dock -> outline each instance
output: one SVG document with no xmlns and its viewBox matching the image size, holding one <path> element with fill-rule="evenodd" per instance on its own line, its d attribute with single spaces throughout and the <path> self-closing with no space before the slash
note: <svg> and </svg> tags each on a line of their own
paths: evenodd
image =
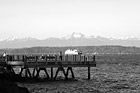
<svg viewBox="0 0 140 93">
<path fill-rule="evenodd" d="M 38 78 L 40 75 L 40 71 L 44 71 L 48 79 L 55 80 L 57 79 L 57 76 L 60 71 L 64 74 L 66 80 L 67 78 L 68 80 L 70 72 L 73 79 L 74 77 L 75 79 L 74 70 L 73 72 L 73 67 L 87 67 L 88 69 L 87 76 L 89 81 L 91 77 L 90 72 L 91 67 L 96 67 L 95 55 L 67 55 L 45 54 L 32 54 L 30 55 L 6 55 L 6 57 L 0 57 L 0 67 L 3 68 L 7 68 L 5 69 L 11 72 L 11 73 L 15 73 L 14 68 L 19 68 L 21 69 L 19 75 L 19 76 L 23 77 L 34 78 Z M 47 68 L 50 68 L 50 76 L 47 69 Z M 55 74 L 53 68 L 57 68 L 56 72 Z"/>
</svg>

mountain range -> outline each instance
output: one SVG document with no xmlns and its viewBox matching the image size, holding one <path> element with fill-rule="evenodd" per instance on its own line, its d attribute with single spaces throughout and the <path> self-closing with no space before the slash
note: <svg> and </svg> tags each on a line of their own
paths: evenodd
<svg viewBox="0 0 140 93">
<path fill-rule="evenodd" d="M 43 39 L 42 40 L 34 38 L 29 37 L 23 38 L 10 38 L 2 40 L 0 40 L 0 49 L 9 48 L 19 48 L 36 47 L 45 47 L 47 46 L 52 47 L 56 47 L 73 46 L 94 46 L 111 45 L 128 46 L 133 46 L 140 47 L 140 38 L 133 37 L 125 38 L 107 38 L 99 36 L 88 36 L 88 37 L 81 33 L 77 33 L 75 32 L 65 37 L 59 38 L 55 38 L 55 37 Z"/>
</svg>

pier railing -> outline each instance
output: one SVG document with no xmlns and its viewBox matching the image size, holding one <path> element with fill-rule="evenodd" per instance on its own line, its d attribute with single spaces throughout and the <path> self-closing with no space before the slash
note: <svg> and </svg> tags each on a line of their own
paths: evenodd
<svg viewBox="0 0 140 93">
<path fill-rule="evenodd" d="M 18 66 L 21 62 L 22 65 L 30 67 L 35 66 L 40 66 L 38 67 L 43 66 L 41 67 L 47 66 L 51 66 L 56 67 L 60 65 L 65 66 L 72 66 L 77 67 L 75 66 L 79 67 L 82 66 L 86 66 L 90 64 L 92 66 L 94 66 L 96 64 L 95 60 L 95 56 L 93 55 L 61 55 L 61 58 L 60 55 L 7 55 L 5 60 L 3 57 L 3 59 L 1 58 L 0 60 L 2 61 L 6 61 L 7 63 L 12 65 L 12 62 L 15 62 L 14 66 L 15 64 L 16 66 L 16 62 Z"/>
</svg>

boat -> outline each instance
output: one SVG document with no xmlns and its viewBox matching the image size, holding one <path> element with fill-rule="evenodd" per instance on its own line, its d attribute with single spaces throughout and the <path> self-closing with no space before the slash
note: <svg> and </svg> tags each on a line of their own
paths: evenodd
<svg viewBox="0 0 140 93">
<path fill-rule="evenodd" d="M 75 49 L 74 50 L 70 49 L 69 49 L 65 51 L 65 55 L 75 55 L 82 54 L 82 52 Z"/>
</svg>

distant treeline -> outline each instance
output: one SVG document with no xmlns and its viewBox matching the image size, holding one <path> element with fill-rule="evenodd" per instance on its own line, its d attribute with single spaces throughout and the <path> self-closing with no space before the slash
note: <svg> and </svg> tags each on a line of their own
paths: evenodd
<svg viewBox="0 0 140 93">
<path fill-rule="evenodd" d="M 75 49 L 79 50 L 83 52 L 83 54 L 88 53 L 132 53 L 137 54 L 135 53 L 140 53 L 140 48 L 138 47 L 134 47 L 118 46 L 70 46 L 68 47 L 35 47 L 27 48 L 9 49 L 10 48 L 6 49 L 0 49 L 0 54 L 4 54 L 2 53 L 7 52 L 9 54 L 30 54 L 34 53 L 36 54 L 41 53 L 39 54 L 44 53 L 59 53 L 60 51 L 64 53 L 64 51 L 66 51 L 68 49 Z"/>
</svg>

